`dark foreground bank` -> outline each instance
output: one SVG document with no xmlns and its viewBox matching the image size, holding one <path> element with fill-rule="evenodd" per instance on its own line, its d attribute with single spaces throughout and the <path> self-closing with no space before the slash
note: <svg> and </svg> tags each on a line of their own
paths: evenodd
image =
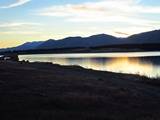
<svg viewBox="0 0 160 120">
<path fill-rule="evenodd" d="M 0 120 L 159 120 L 160 116 L 160 94 L 159 79 L 152 80 L 147 78 L 134 75 L 121 74 L 83 69 L 83 68 L 75 66 L 65 66 L 55 65 L 48 63 L 36 63 L 16 62 L 12 62 L 0 61 Z"/>
</svg>

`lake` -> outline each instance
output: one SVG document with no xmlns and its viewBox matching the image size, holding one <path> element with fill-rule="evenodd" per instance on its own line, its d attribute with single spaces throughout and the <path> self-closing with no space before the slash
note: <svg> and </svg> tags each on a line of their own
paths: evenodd
<svg viewBox="0 0 160 120">
<path fill-rule="evenodd" d="M 154 78 L 160 77 L 160 52 L 128 52 L 122 53 L 85 53 L 79 54 L 81 53 L 75 54 L 48 54 L 28 55 L 21 55 L 19 56 L 20 60 L 28 60 L 31 62 L 39 61 L 42 62 L 51 62 L 56 64 L 65 65 L 77 65 L 82 66 L 82 67 L 96 70 L 107 71 L 115 72 L 120 73 L 124 73 L 137 74 L 146 76 Z"/>
</svg>

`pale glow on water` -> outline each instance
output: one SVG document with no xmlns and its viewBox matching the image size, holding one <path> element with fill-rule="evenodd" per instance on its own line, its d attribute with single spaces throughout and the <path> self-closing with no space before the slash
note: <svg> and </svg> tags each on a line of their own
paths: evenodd
<svg viewBox="0 0 160 120">
<path fill-rule="evenodd" d="M 123 73 L 127 73 L 144 75 L 150 77 L 160 77 L 160 52 L 133 52 L 131 53 L 102 53 L 82 54 L 54 54 L 34 55 L 26 55 L 20 56 L 20 60 L 28 60 L 32 62 L 37 61 L 46 62 L 50 62 L 63 65 L 78 65 L 87 68 L 95 69 L 96 70 L 109 71 Z"/>
<path fill-rule="evenodd" d="M 132 59 L 130 58 L 116 58 L 109 62 L 106 62 L 106 63 L 105 67 L 106 66 L 108 71 L 118 72 L 127 73 L 137 74 L 144 75 L 151 77 L 153 77 L 160 76 L 159 73 L 160 75 L 160 66 L 154 66 L 152 63 L 148 62 L 141 61 L 137 58 Z"/>
</svg>

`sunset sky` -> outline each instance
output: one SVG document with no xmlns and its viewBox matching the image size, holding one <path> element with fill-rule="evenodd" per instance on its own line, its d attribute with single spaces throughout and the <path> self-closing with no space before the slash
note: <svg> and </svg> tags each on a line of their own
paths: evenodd
<svg viewBox="0 0 160 120">
<path fill-rule="evenodd" d="M 119 37 L 125 37 L 133 34 L 151 30 L 160 29 L 160 0 L 0 0 L 0 48 L 9 47 L 15 46 L 25 42 L 32 41 L 38 41 L 50 39 L 60 39 L 69 36 L 89 36 L 95 34 L 99 34 L 104 33 L 112 35 Z"/>
</svg>

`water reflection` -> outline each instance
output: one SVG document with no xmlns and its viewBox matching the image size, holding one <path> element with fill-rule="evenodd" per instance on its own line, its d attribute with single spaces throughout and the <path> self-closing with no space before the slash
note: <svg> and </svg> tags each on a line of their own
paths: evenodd
<svg viewBox="0 0 160 120">
<path fill-rule="evenodd" d="M 109 71 L 120 72 L 125 73 L 138 74 L 147 76 L 152 77 L 157 77 L 160 73 L 160 66 L 155 65 L 154 66 L 152 62 L 146 61 L 142 61 L 142 59 L 136 58 L 116 58 L 118 59 L 113 59 L 109 62 L 106 63 L 107 70 Z"/>
<path fill-rule="evenodd" d="M 44 55 L 43 56 L 39 55 L 32 55 L 28 56 L 20 56 L 21 61 L 23 59 L 31 61 L 51 62 L 58 64 L 65 65 L 79 65 L 86 68 L 89 68 L 97 70 L 108 71 L 125 73 L 138 74 L 147 76 L 152 77 L 160 77 L 160 56 L 140 57 L 118 57 L 90 57 L 84 57 L 83 59 L 83 56 L 79 57 L 71 57 L 71 54 L 68 58 L 67 56 L 63 57 L 59 57 L 57 58 L 52 56 Z"/>
</svg>

